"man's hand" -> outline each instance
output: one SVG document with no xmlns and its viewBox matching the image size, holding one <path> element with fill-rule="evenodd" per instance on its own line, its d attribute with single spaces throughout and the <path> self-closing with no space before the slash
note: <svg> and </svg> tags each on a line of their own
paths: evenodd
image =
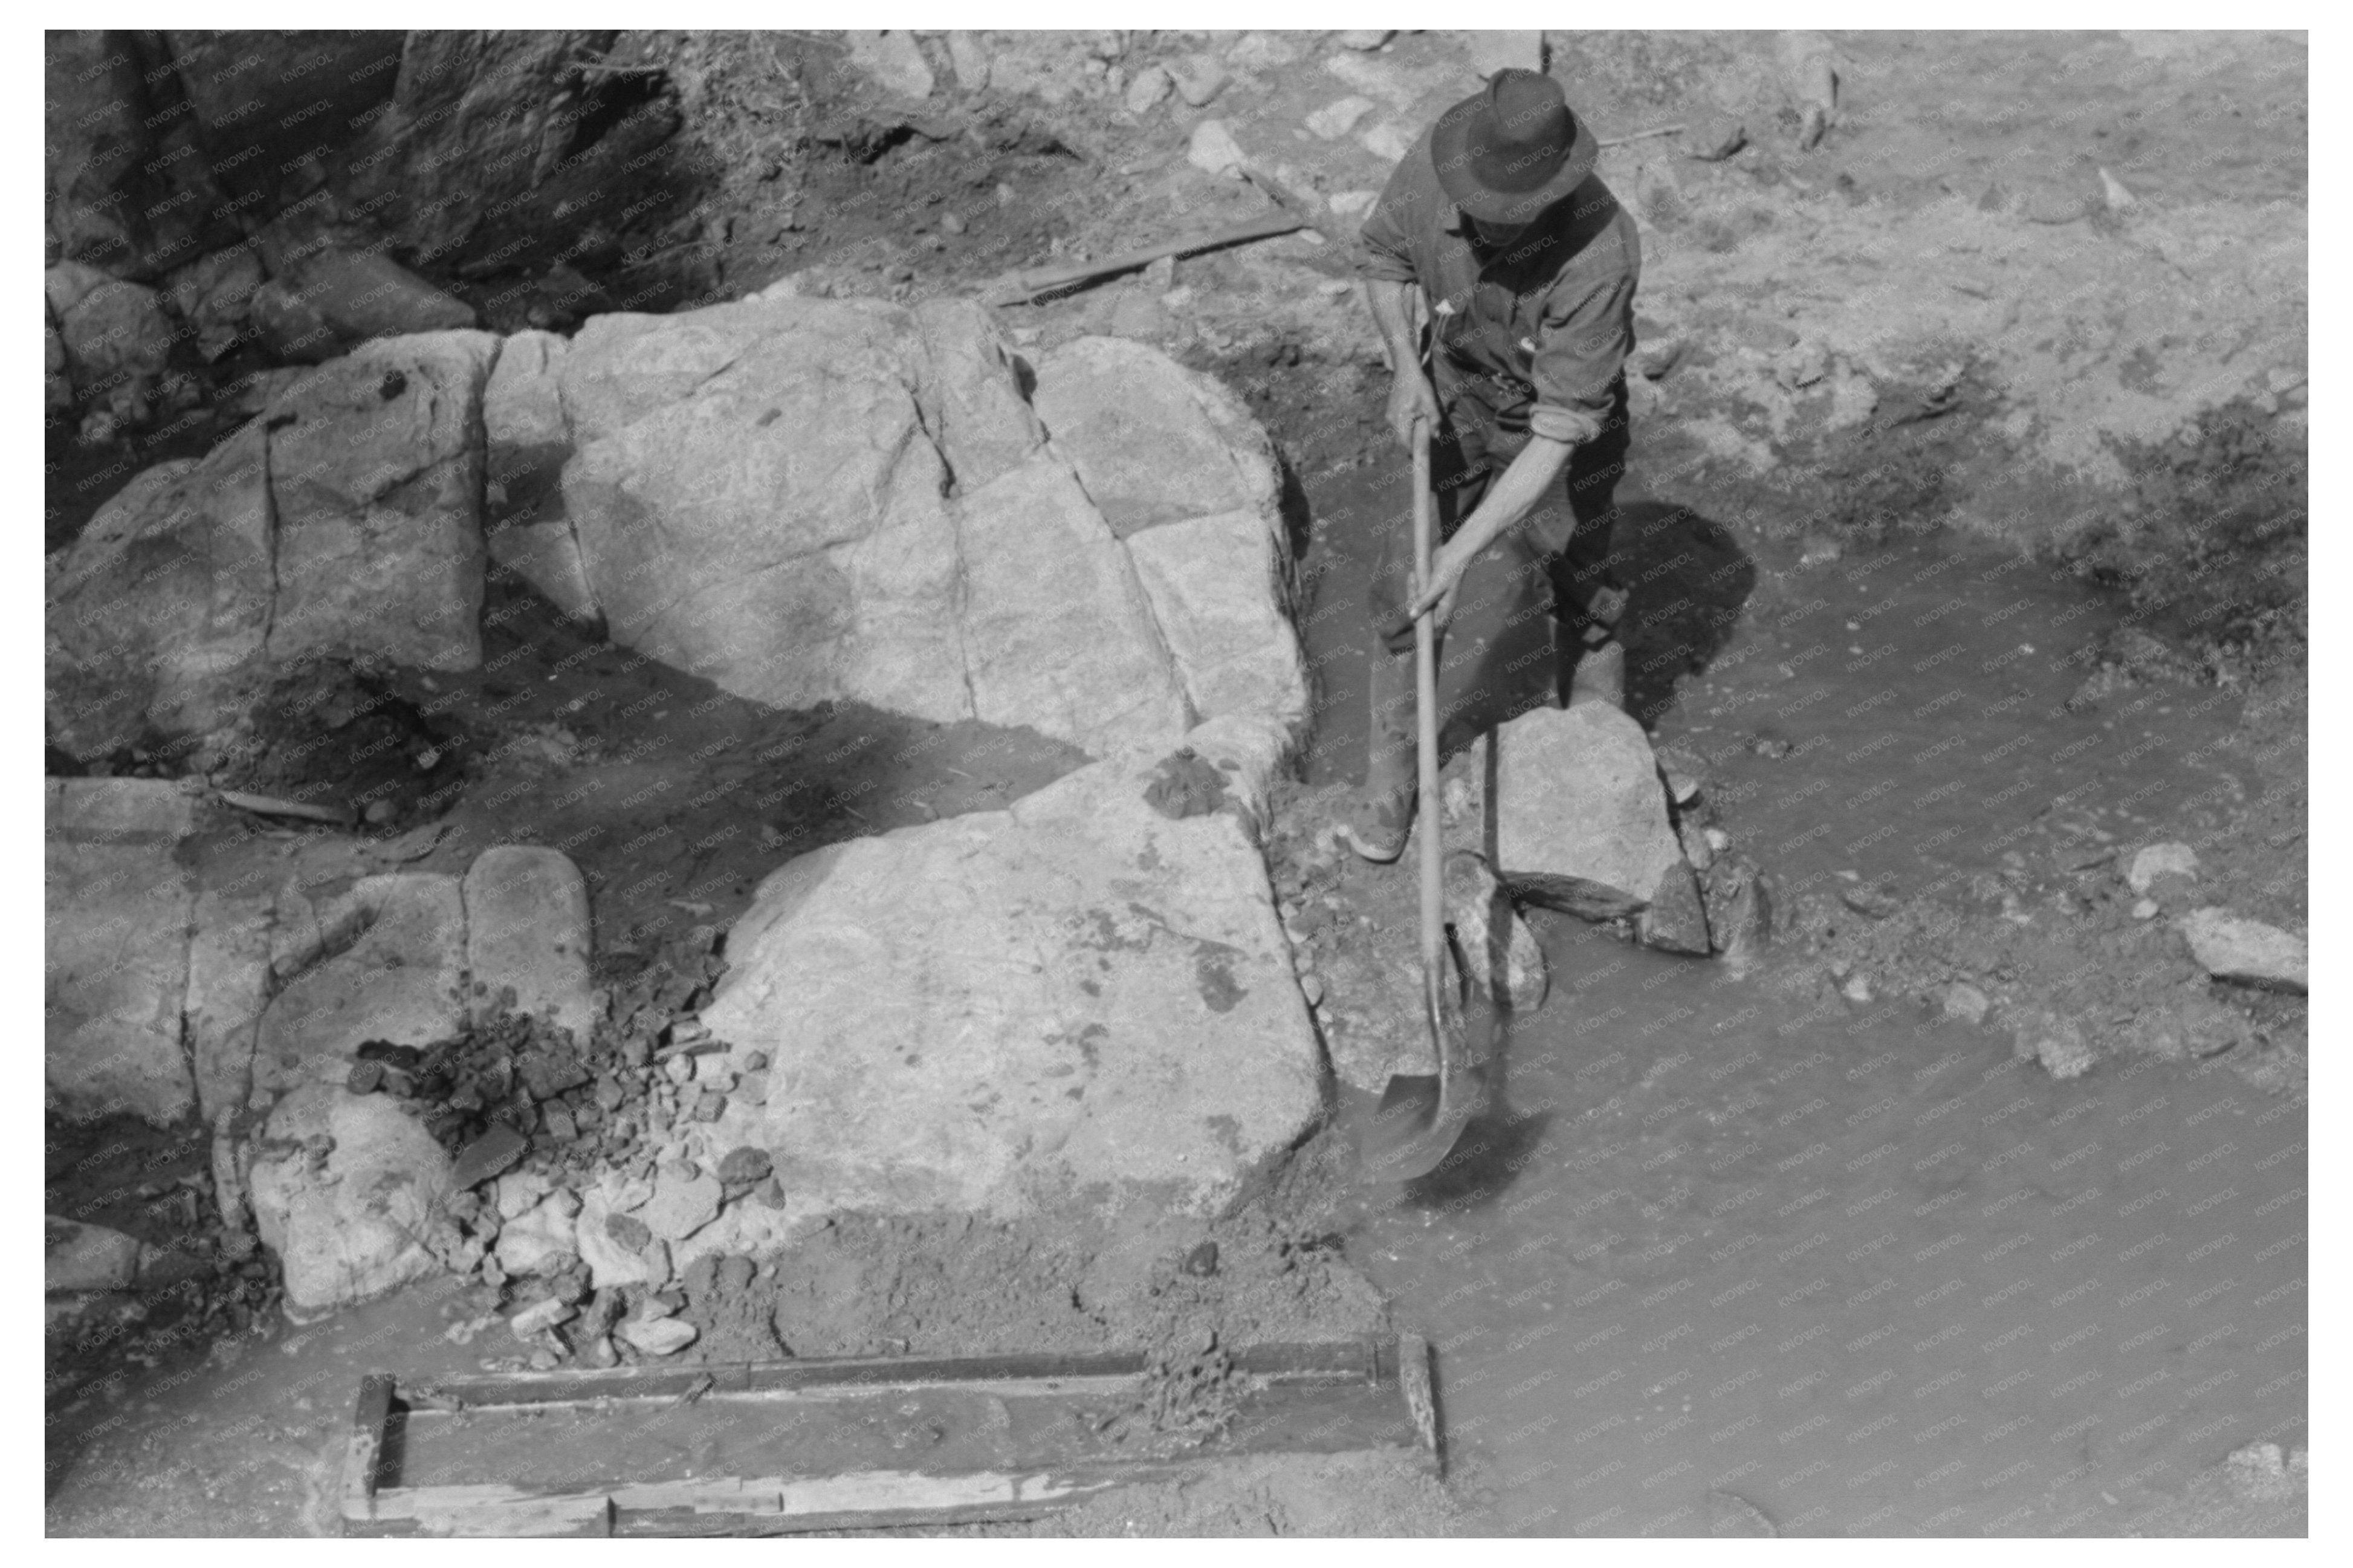
<svg viewBox="0 0 2353 1568">
<path fill-rule="evenodd" d="M 1472 553 L 1456 549 L 1457 539 L 1433 552 L 1431 579 L 1426 589 L 1409 606 L 1409 617 L 1417 620 L 1426 608 L 1433 612 L 1433 631 L 1442 631 L 1452 615 L 1461 581 L 1472 559 Z"/>
<path fill-rule="evenodd" d="M 1394 377 L 1388 405 L 1388 419 L 1400 444 L 1409 452 L 1412 447 L 1412 423 L 1417 416 L 1428 419 L 1434 440 L 1440 421 L 1440 408 L 1432 388 L 1418 368 L 1409 366 L 1399 369 Z"/>
</svg>

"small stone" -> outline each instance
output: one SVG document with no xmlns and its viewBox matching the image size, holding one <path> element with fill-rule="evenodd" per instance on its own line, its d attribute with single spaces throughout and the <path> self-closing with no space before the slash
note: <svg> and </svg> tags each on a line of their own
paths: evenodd
<svg viewBox="0 0 2353 1568">
<path fill-rule="evenodd" d="M 1139 117 L 1150 112 L 1167 98 L 1175 90 L 1175 79 L 1165 67 L 1155 64 L 1145 68 L 1129 84 L 1124 94 L 1124 103 L 1129 113 Z"/>
<path fill-rule="evenodd" d="M 1372 112 L 1377 106 L 1370 100 L 1356 95 L 1340 99 L 1308 115 L 1304 122 L 1308 131 L 1325 141 L 1338 140 L 1348 135 L 1366 114 Z"/>
<path fill-rule="evenodd" d="M 641 1253 L 652 1239 L 652 1233 L 646 1224 L 633 1215 L 623 1213 L 609 1213 L 605 1222 L 607 1235 L 618 1246 L 629 1253 Z"/>
<path fill-rule="evenodd" d="M 455 1190 L 474 1187 L 505 1171 L 520 1160 L 530 1145 L 527 1138 L 502 1123 L 496 1124 L 459 1152 L 453 1164 L 449 1181 Z"/>
<path fill-rule="evenodd" d="M 1360 217 L 1371 212 L 1377 204 L 1380 192 L 1369 189 L 1352 189 L 1332 193 L 1326 199 L 1326 204 L 1336 217 L 1345 219 Z"/>
<path fill-rule="evenodd" d="M 2126 871 L 2126 882 L 2135 895 L 2147 895 L 2161 876 L 2170 875 L 2196 878 L 2199 863 L 2197 855 L 2189 845 L 2177 841 L 2146 845 L 2135 853 Z"/>
<path fill-rule="evenodd" d="M 1858 971 L 1848 978 L 1841 989 L 1841 995 L 1849 1001 L 1856 1005 L 1868 1005 L 1873 999 L 1873 992 L 1867 977 Z"/>
<path fill-rule="evenodd" d="M 954 212 L 948 212 L 942 216 L 939 226 L 944 233 L 953 236 L 960 236 L 966 232 L 967 226 L 965 220 L 959 215 Z"/>
<path fill-rule="evenodd" d="M 1245 155 L 1223 121 L 1207 119 L 1195 127 L 1188 143 L 1187 160 L 1193 166 L 1214 175 L 1235 175 L 1246 163 Z"/>
<path fill-rule="evenodd" d="M 1367 52 L 1379 49 L 1395 36 L 1394 30 L 1376 29 L 1341 30 L 1335 35 L 1335 42 L 1341 47 L 1354 51 Z"/>
<path fill-rule="evenodd" d="M 1226 68 L 1214 58 L 1206 54 L 1194 54 L 1181 58 L 1166 67 L 1177 93 L 1188 106 L 1198 108 L 1205 106 L 1215 98 L 1230 79 Z"/>
<path fill-rule="evenodd" d="M 756 1183 L 766 1179 L 773 1171 L 773 1160 L 767 1150 L 746 1144 L 731 1150 L 720 1161 L 718 1176 L 722 1182 L 729 1185 Z"/>
<path fill-rule="evenodd" d="M 509 1328 L 517 1340 L 529 1341 L 541 1333 L 557 1327 L 576 1316 L 576 1309 L 555 1297 L 550 1297 L 522 1309 L 509 1319 Z"/>
<path fill-rule="evenodd" d="M 780 1179 L 772 1175 L 753 1194 L 754 1200 L 762 1206 L 772 1210 L 780 1211 L 786 1207 L 786 1192 Z"/>
<path fill-rule="evenodd" d="M 392 801 L 386 799 L 380 798 L 369 802 L 363 814 L 364 821 L 371 825 L 380 825 L 391 820 L 398 810 Z"/>
<path fill-rule="evenodd" d="M 1980 990 L 1966 982 L 1956 982 L 1945 987 L 1939 996 L 1940 1012 L 1947 1021 L 1965 1022 L 1973 1025 L 1981 1024 L 1989 1014 L 1991 1005 L 1989 998 Z"/>
<path fill-rule="evenodd" d="M 1205 1240 L 1188 1253 L 1183 1266 L 1186 1274 L 1198 1277 L 1212 1277 L 1219 1270 L 1219 1247 L 1215 1240 Z"/>
<path fill-rule="evenodd" d="M 550 1102 L 543 1109 L 546 1128 L 550 1136 L 560 1141 L 570 1142 L 577 1138 L 578 1130 L 575 1121 L 568 1108 L 560 1102 Z"/>
<path fill-rule="evenodd" d="M 756 1106 L 764 1105 L 767 1095 L 769 1080 L 768 1075 L 764 1071 L 746 1073 L 738 1082 L 733 1092 L 733 1097 L 746 1104 Z"/>
<path fill-rule="evenodd" d="M 763 1071 L 768 1066 L 769 1058 L 764 1051 L 755 1050 L 746 1053 L 743 1061 L 743 1069 L 746 1074 Z"/>
<path fill-rule="evenodd" d="M 2198 962 L 2212 978 L 2303 994 L 2307 991 L 2307 945 L 2305 939 L 2266 924 L 2233 915 L 2219 907 L 2200 908 L 2177 923 Z"/>
<path fill-rule="evenodd" d="M 2037 1060 L 2054 1078 L 2070 1079 L 2089 1071 L 2098 1058 L 2076 1024 L 2045 1009 L 2026 1009 L 2020 1013 L 2012 1024 L 2013 1055 L 2021 1060 Z"/>
<path fill-rule="evenodd" d="M 723 1192 L 720 1181 L 706 1175 L 680 1176 L 674 1167 L 664 1169 L 657 1181 L 653 1197 L 637 1214 L 659 1239 L 682 1241 L 717 1217 Z"/>
<path fill-rule="evenodd" d="M 693 1325 L 673 1317 L 649 1320 L 639 1320 L 624 1324 L 620 1330 L 623 1337 L 641 1352 L 652 1356 L 671 1355 L 691 1344 L 699 1334 Z"/>
<path fill-rule="evenodd" d="M 354 1064 L 347 1076 L 346 1086 L 351 1093 L 364 1095 L 375 1092 L 384 1084 L 385 1071 L 382 1064 L 370 1061 L 363 1061 Z"/>
<path fill-rule="evenodd" d="M 694 1058 L 682 1052 L 668 1058 L 663 1070 L 665 1075 L 672 1084 L 682 1086 L 691 1081 L 696 1070 Z"/>
<path fill-rule="evenodd" d="M 1299 984 L 1303 998 L 1311 1008 L 1318 1004 L 1324 1000 L 1324 986 L 1321 976 L 1310 971 L 1300 976 Z"/>
<path fill-rule="evenodd" d="M 1410 151 L 1414 142 L 1414 133 L 1405 126 L 1392 121 L 1386 121 L 1360 135 L 1359 143 L 1377 157 L 1389 163 L 1400 162 Z"/>
<path fill-rule="evenodd" d="M 700 1096 L 692 1109 L 691 1119 L 705 1123 L 714 1122 L 723 1115 L 727 1105 L 727 1096 L 715 1092 L 705 1092 Z"/>
<path fill-rule="evenodd" d="M 612 1368 L 618 1363 L 618 1354 L 609 1336 L 598 1336 L 587 1345 L 582 1353 L 582 1359 L 588 1367 L 601 1370 Z"/>
</svg>

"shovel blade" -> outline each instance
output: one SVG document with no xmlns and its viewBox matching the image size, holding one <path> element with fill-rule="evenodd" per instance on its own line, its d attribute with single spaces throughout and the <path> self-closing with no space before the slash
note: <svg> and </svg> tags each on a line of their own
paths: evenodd
<svg viewBox="0 0 2353 1568">
<path fill-rule="evenodd" d="M 1459 1078 L 1446 1085 L 1435 1075 L 1401 1075 L 1392 1078 L 1373 1118 L 1359 1141 L 1359 1173 L 1372 1182 L 1402 1183 L 1426 1177 L 1446 1161 L 1477 1107 L 1476 1086 Z"/>
</svg>

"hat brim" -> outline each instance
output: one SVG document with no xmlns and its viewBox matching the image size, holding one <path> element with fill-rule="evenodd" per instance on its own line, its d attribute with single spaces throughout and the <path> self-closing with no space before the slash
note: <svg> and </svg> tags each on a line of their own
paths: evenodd
<svg viewBox="0 0 2353 1568">
<path fill-rule="evenodd" d="M 1574 192 L 1591 174 L 1598 159 L 1599 143 L 1581 115 L 1574 117 L 1575 132 L 1568 153 L 1556 172 L 1542 185 L 1526 191 L 1503 192 L 1479 182 L 1467 152 L 1472 115 L 1468 111 L 1480 101 L 1477 94 L 1442 117 L 1433 128 L 1430 146 L 1441 190 L 1461 211 L 1482 222 L 1513 226 L 1530 222 Z"/>
</svg>

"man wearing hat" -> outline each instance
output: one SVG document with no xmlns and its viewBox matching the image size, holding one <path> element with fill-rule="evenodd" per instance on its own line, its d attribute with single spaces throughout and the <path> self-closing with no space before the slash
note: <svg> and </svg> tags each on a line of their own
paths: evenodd
<svg viewBox="0 0 2353 1568">
<path fill-rule="evenodd" d="M 1616 484 L 1629 443 L 1623 366 L 1633 346 L 1633 302 L 1641 264 L 1636 228 L 1593 170 L 1599 145 L 1548 76 L 1505 69 L 1479 93 L 1444 112 L 1401 161 L 1364 227 L 1361 273 L 1395 376 L 1388 416 L 1401 442 L 1418 416 L 1430 419 L 1440 538 L 1430 591 L 1419 604 L 1413 597 L 1409 502 L 1394 506 L 1368 599 L 1384 646 L 1371 659 L 1373 720 L 1366 785 L 1342 831 L 1365 858 L 1386 863 L 1402 853 L 1414 810 L 1413 618 L 1425 602 L 1443 630 L 1439 685 L 1442 753 L 1452 753 L 1516 714 L 1559 701 L 1564 648 L 1577 651 L 1569 700 L 1622 702 L 1623 654 L 1613 630 L 1626 598 L 1606 571 Z"/>
</svg>

